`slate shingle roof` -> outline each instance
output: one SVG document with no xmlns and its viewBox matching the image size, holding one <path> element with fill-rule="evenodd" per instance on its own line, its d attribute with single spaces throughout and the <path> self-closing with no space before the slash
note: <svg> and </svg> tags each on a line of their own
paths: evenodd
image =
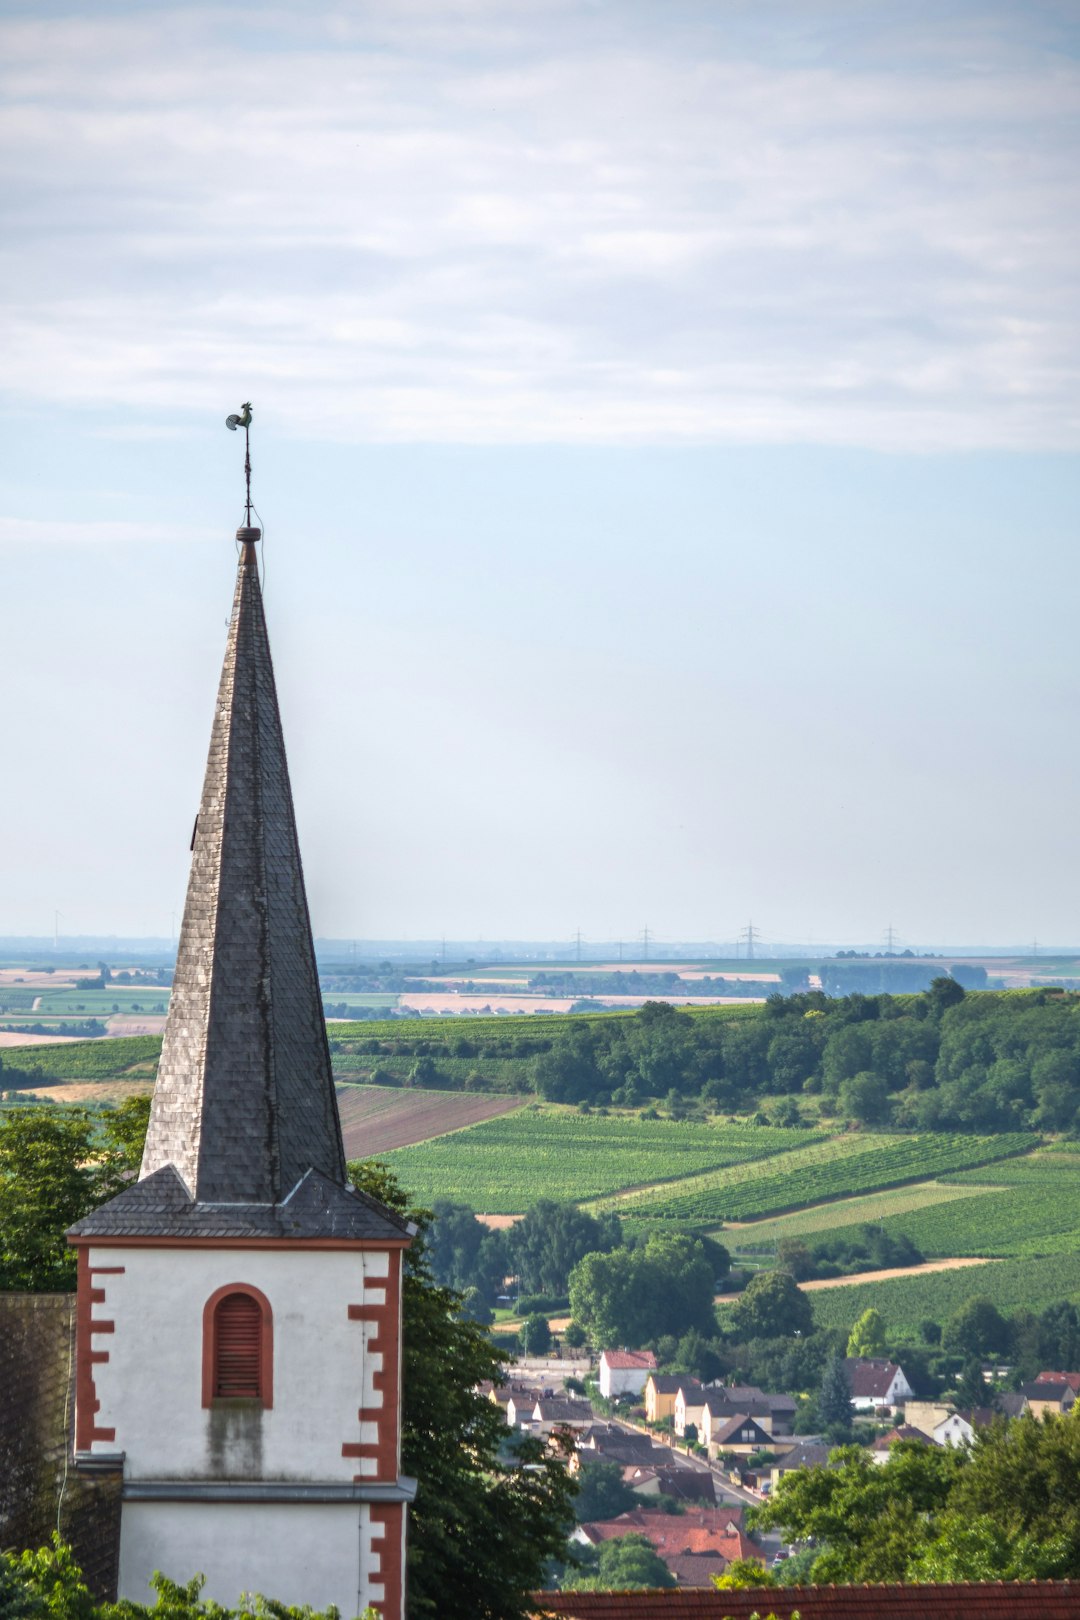
<svg viewBox="0 0 1080 1620">
<path fill-rule="evenodd" d="M 253 543 L 243 546 L 199 812 L 179 950 L 142 1168 L 144 1178 L 172 1163 L 198 1203 L 274 1204 L 284 1200 L 310 1168 L 344 1187 L 346 1168 L 316 967 L 283 738 Z"/>
<path fill-rule="evenodd" d="M 193 1202 L 173 1165 L 164 1166 L 89 1214 L 70 1229 L 73 1237 L 93 1238 L 122 1237 L 311 1239 L 395 1241 L 414 1235 L 415 1226 L 357 1189 L 336 1184 L 313 1169 L 306 1174 L 290 1196 L 279 1204 Z"/>
</svg>

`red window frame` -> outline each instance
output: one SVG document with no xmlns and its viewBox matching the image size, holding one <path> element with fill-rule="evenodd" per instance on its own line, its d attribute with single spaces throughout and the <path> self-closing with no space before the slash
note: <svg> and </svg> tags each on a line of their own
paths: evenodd
<svg viewBox="0 0 1080 1620">
<path fill-rule="evenodd" d="M 254 1397 L 266 1410 L 273 1407 L 273 1317 L 269 1299 L 258 1289 L 250 1284 L 235 1282 L 221 1287 L 212 1294 L 204 1306 L 203 1321 L 202 1406 L 207 1408 L 233 1398 L 215 1394 L 218 1378 L 218 1308 L 225 1299 L 238 1295 L 245 1296 L 254 1301 L 260 1310 L 258 1395 Z"/>
</svg>

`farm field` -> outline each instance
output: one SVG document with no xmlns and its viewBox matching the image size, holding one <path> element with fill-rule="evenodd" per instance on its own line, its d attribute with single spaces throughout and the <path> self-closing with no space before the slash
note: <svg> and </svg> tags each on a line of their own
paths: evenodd
<svg viewBox="0 0 1080 1620">
<path fill-rule="evenodd" d="M 1080 1251 L 1080 1154 L 1043 1151 L 951 1177 L 949 1191 L 960 1196 L 905 1214 L 893 1213 L 882 1219 L 885 1231 L 905 1232 L 928 1258 L 939 1255 L 1034 1256 Z M 840 1238 L 852 1235 L 841 1228 L 830 1234 Z"/>
<path fill-rule="evenodd" d="M 755 1172 L 696 1177 L 693 1186 L 654 1188 L 621 1207 L 638 1218 L 705 1226 L 786 1211 L 804 1204 L 921 1181 L 949 1171 L 986 1163 L 1034 1148 L 1040 1139 L 1030 1133 L 1004 1133 L 988 1138 L 947 1132 L 903 1137 L 844 1136 L 832 1139 L 801 1161 L 770 1163 Z"/>
<path fill-rule="evenodd" d="M 942 1323 L 969 1297 L 988 1297 L 1004 1314 L 1023 1307 L 1036 1311 L 1063 1298 L 1080 1302 L 1080 1253 L 1033 1259 L 989 1261 L 984 1265 L 818 1291 L 811 1295 L 815 1320 L 819 1326 L 849 1328 L 863 1311 L 872 1306 L 879 1310 L 893 1332 L 917 1339 L 919 1321 L 930 1317 Z"/>
<path fill-rule="evenodd" d="M 940 1181 L 929 1181 L 889 1191 L 840 1199 L 823 1205 L 813 1206 L 778 1217 L 769 1217 L 724 1228 L 723 1237 L 730 1249 L 749 1254 L 769 1251 L 783 1238 L 833 1236 L 846 1229 L 857 1230 L 862 1223 L 883 1223 L 897 1231 L 907 1231 L 909 1222 L 904 1218 L 921 1209 L 958 1200 L 971 1200 L 975 1195 L 993 1193 L 993 1188 L 948 1185 Z"/>
<path fill-rule="evenodd" d="M 673 1179 L 782 1152 L 807 1141 L 808 1132 L 760 1126 L 640 1120 L 631 1116 L 583 1117 L 574 1112 L 530 1104 L 512 1117 L 497 1119 L 444 1138 L 389 1154 L 389 1161 L 410 1193 L 423 1203 L 439 1196 L 468 1204 L 485 1213 L 518 1214 L 541 1197 L 579 1202 L 659 1179 Z"/>
<path fill-rule="evenodd" d="M 161 1038 L 158 1034 L 110 1039 L 75 1040 L 19 1049 L 9 1053 L 5 1061 L 8 1067 L 39 1077 L 42 1084 L 52 1081 L 90 1081 L 132 1078 L 155 1077 L 161 1046 Z"/>
<path fill-rule="evenodd" d="M 389 1151 L 465 1128 L 522 1107 L 521 1097 L 448 1092 L 341 1085 L 336 1087 L 346 1152 L 349 1160 L 379 1156 Z"/>
</svg>

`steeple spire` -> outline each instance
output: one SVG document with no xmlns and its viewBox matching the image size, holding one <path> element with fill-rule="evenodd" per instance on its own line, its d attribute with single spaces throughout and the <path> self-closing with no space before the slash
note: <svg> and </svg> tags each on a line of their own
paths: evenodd
<svg viewBox="0 0 1080 1620">
<path fill-rule="evenodd" d="M 217 699 L 172 992 L 140 1181 L 171 1163 L 198 1204 L 280 1204 L 310 1168 L 344 1187 L 346 1170 L 255 550 L 261 531 L 251 528 L 248 505 L 229 634 Z"/>
</svg>

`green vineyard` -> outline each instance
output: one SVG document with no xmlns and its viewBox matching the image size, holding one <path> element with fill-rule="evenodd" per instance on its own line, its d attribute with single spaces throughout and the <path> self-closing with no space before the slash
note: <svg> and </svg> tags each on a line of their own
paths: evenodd
<svg viewBox="0 0 1080 1620">
<path fill-rule="evenodd" d="M 973 1137 L 950 1132 L 909 1137 L 875 1138 L 873 1147 L 865 1147 L 866 1138 L 848 1138 L 855 1150 L 831 1152 L 809 1162 L 768 1166 L 762 1174 L 752 1177 L 717 1176 L 691 1189 L 658 1189 L 634 1203 L 634 1216 L 709 1227 L 779 1212 L 822 1201 L 928 1179 L 948 1171 L 984 1164 L 1035 1148 L 1039 1139 L 1031 1133 L 1006 1133 L 992 1137 Z"/>
<path fill-rule="evenodd" d="M 531 1107 L 509 1116 L 387 1155 L 409 1194 L 423 1203 L 442 1196 L 487 1213 L 522 1213 L 539 1198 L 581 1201 L 663 1179 L 668 1180 L 781 1153 L 813 1139 L 806 1131 L 747 1125 L 713 1125 L 620 1117 L 586 1117 Z"/>
</svg>

